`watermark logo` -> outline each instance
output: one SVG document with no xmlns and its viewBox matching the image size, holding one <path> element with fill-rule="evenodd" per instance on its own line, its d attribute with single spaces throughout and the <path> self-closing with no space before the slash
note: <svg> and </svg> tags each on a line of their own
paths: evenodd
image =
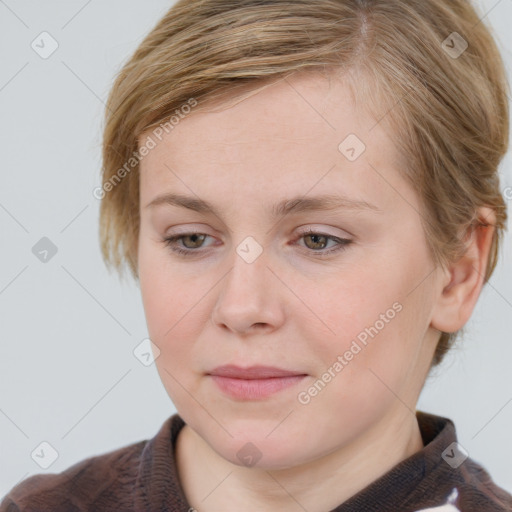
<svg viewBox="0 0 512 512">
<path fill-rule="evenodd" d="M 37 465 L 43 469 L 48 469 L 57 459 L 59 455 L 57 451 L 49 442 L 43 441 L 31 452 L 31 457 Z"/>
<path fill-rule="evenodd" d="M 359 158 L 366 150 L 366 146 L 361 139 L 354 134 L 350 134 L 339 144 L 338 149 L 350 162 L 353 162 Z"/>
<path fill-rule="evenodd" d="M 457 59 L 465 52 L 468 47 L 468 43 L 460 34 L 456 32 L 452 32 L 442 43 L 442 47 L 445 52 L 453 59 Z"/>
<path fill-rule="evenodd" d="M 52 35 L 45 31 L 43 31 L 33 40 L 31 44 L 31 48 L 43 59 L 47 59 L 58 49 L 59 45 L 57 41 Z"/>
<path fill-rule="evenodd" d="M 241 258 L 249 264 L 253 263 L 258 257 L 262 254 L 263 250 L 262 246 L 251 236 L 249 236 L 242 241 L 237 247 L 236 251 Z"/>
<path fill-rule="evenodd" d="M 241 463 L 245 466 L 250 467 L 254 466 L 262 457 L 262 453 L 252 442 L 247 442 L 237 453 L 237 457 Z"/>
<path fill-rule="evenodd" d="M 148 338 L 147 338 L 137 345 L 133 351 L 134 357 L 145 366 L 150 366 L 160 355 L 160 349 Z"/>
<path fill-rule="evenodd" d="M 32 248 L 32 253 L 43 263 L 47 263 L 55 256 L 58 251 L 57 247 L 48 237 L 42 237 Z"/>
<path fill-rule="evenodd" d="M 452 442 L 442 453 L 442 457 L 452 468 L 456 469 L 467 459 L 469 455 L 462 445 L 456 442 Z"/>
</svg>

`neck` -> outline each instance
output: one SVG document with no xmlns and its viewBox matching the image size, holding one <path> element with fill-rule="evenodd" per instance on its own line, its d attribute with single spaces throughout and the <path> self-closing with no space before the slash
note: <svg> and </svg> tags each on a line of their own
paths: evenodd
<svg viewBox="0 0 512 512">
<path fill-rule="evenodd" d="M 176 461 L 182 487 L 189 502 L 199 512 L 222 510 L 227 512 L 242 510 L 249 512 L 264 510 L 296 511 L 302 509 L 312 512 L 320 512 L 333 509 L 370 484 L 400 462 L 423 448 L 422 438 L 415 415 L 404 409 L 392 419 L 384 418 L 352 443 L 318 459 L 290 468 L 275 470 L 237 466 L 223 458 L 186 424 L 178 436 L 176 447 Z"/>
</svg>

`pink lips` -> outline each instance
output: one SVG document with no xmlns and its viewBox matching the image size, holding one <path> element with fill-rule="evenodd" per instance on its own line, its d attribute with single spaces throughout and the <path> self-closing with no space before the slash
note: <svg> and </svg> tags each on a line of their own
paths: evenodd
<svg viewBox="0 0 512 512">
<path fill-rule="evenodd" d="M 255 366 L 247 368 L 243 368 L 233 365 L 226 365 L 216 368 L 208 374 L 222 391 L 233 398 L 244 400 L 252 400 L 263 399 L 277 392 L 294 385 L 301 381 L 307 375 L 274 367 L 262 366 Z"/>
</svg>

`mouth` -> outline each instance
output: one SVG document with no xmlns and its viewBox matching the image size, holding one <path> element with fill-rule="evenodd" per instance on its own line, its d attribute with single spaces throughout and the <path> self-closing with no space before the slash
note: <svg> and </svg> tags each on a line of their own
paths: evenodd
<svg viewBox="0 0 512 512">
<path fill-rule="evenodd" d="M 303 373 L 283 369 L 275 367 L 263 366 L 256 366 L 244 368 L 233 365 L 226 365 L 216 368 L 207 374 L 215 383 L 221 391 L 232 398 L 244 401 L 247 400 L 261 400 L 281 391 L 296 385 L 308 375 Z"/>
</svg>

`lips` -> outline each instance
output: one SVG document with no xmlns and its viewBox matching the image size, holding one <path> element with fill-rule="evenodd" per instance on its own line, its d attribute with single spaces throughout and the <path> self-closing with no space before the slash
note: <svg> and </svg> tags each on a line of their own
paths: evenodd
<svg viewBox="0 0 512 512">
<path fill-rule="evenodd" d="M 281 369 L 276 367 L 264 366 L 255 366 L 244 368 L 233 365 L 226 365 L 215 368 L 210 374 L 212 375 L 237 379 L 253 380 L 257 379 L 280 378 L 301 375 L 305 375 L 305 374 L 298 372 Z"/>
<path fill-rule="evenodd" d="M 292 386 L 296 385 L 306 377 L 306 374 L 274 367 L 264 366 L 255 366 L 244 368 L 233 365 L 224 365 L 216 368 L 207 374 L 216 384 L 221 391 L 230 397 L 239 400 L 261 400 Z"/>
</svg>

